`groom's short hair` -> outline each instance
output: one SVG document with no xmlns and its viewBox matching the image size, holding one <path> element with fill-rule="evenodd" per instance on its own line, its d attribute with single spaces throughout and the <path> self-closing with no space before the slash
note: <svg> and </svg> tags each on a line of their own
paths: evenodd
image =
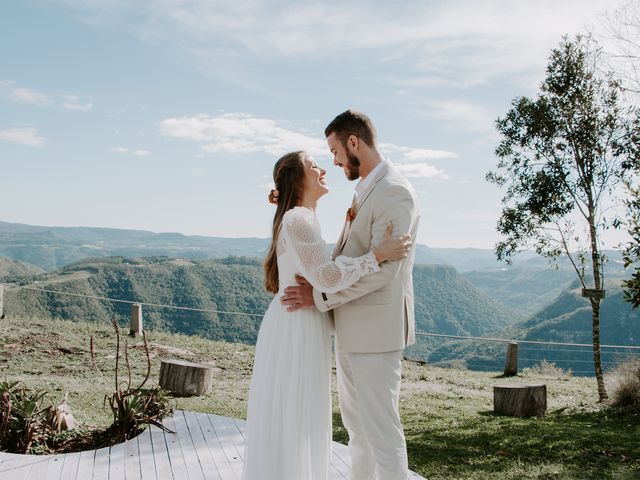
<svg viewBox="0 0 640 480">
<path fill-rule="evenodd" d="M 325 136 L 328 137 L 331 133 L 335 133 L 345 147 L 347 140 L 350 135 L 354 135 L 371 147 L 375 147 L 376 135 L 376 131 L 370 119 L 364 113 L 352 110 L 347 110 L 334 118 L 325 129 Z"/>
</svg>

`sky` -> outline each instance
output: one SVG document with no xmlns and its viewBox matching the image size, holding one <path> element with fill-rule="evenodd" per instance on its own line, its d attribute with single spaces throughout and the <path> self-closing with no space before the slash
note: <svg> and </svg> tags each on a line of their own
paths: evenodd
<svg viewBox="0 0 640 480">
<path fill-rule="evenodd" d="M 267 202 L 274 162 L 286 151 L 307 150 L 327 172 L 328 194 L 320 200 L 317 210 L 325 241 L 336 241 L 355 187 L 332 162 L 323 134 L 326 124 L 349 107 L 365 112 L 377 127 L 380 151 L 406 175 L 417 190 L 423 215 L 417 241 L 428 246 L 490 248 L 500 239 L 495 230 L 503 191 L 485 181 L 485 174 L 496 166 L 494 119 L 506 113 L 515 97 L 537 95 L 549 54 L 565 34 L 575 34 L 595 26 L 621 3 L 614 0 L 441 0 L 367 1 L 175 0 L 1 0 L 0 13 L 0 221 L 39 225 L 109 227 L 223 237 L 269 237 L 275 207 Z"/>
</svg>

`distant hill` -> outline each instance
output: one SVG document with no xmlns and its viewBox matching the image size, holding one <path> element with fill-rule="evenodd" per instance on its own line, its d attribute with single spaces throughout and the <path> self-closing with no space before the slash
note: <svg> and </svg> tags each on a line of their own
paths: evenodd
<svg viewBox="0 0 640 480">
<path fill-rule="evenodd" d="M 231 256 L 264 257 L 271 240 L 258 238 L 227 238 L 183 235 L 179 233 L 156 233 L 147 231 L 105 228 L 75 227 L 52 227 L 0 222 L 0 254 L 17 260 L 39 266 L 45 270 L 52 271 L 82 259 L 109 256 L 137 257 L 160 256 L 201 260 Z M 416 248 L 416 264 L 450 264 L 461 272 L 498 268 L 502 265 L 496 261 L 494 250 L 469 248 L 463 249 L 433 248 L 420 244 Z M 525 252 L 514 259 L 514 265 L 545 266 L 546 262 L 530 252 Z"/>
<path fill-rule="evenodd" d="M 500 332 L 498 337 L 523 340 L 586 344 L 592 344 L 592 327 L 591 308 L 587 300 L 581 296 L 581 290 L 574 281 L 571 287 L 560 294 L 555 301 L 528 319 Z M 623 292 L 619 282 L 609 281 L 606 287 L 606 297 L 601 304 L 601 345 L 621 345 L 640 346 L 640 311 L 632 309 L 631 305 L 623 300 Z M 469 368 L 480 369 L 501 369 L 504 365 L 505 345 L 478 341 L 449 341 L 429 353 L 428 361 L 435 363 L 448 363 L 462 360 Z M 591 347 L 581 347 L 534 345 L 521 344 L 519 357 L 521 367 L 531 366 L 544 359 L 566 369 L 571 369 L 577 373 L 591 374 L 593 367 L 593 356 Z M 629 355 L 629 351 L 617 349 L 602 349 L 603 361 L 606 368 L 612 368 L 617 361 Z"/>
<path fill-rule="evenodd" d="M 490 269 L 466 272 L 463 276 L 477 288 L 498 303 L 510 309 L 516 313 L 512 323 L 523 321 L 535 314 L 555 300 L 558 295 L 569 286 L 576 277 L 575 272 L 568 268 L 557 269 L 550 267 L 543 268 L 537 267 L 525 268 L 521 267 Z"/>
<path fill-rule="evenodd" d="M 37 266 L 22 262 L 6 257 L 0 256 L 0 281 L 5 282 L 10 282 L 20 280 L 20 279 L 32 277 L 39 274 L 44 273 L 43 269 Z"/>
<path fill-rule="evenodd" d="M 262 284 L 263 274 L 260 261 L 256 259 L 236 258 L 196 261 L 163 257 L 130 259 L 122 257 L 108 257 L 81 261 L 56 271 L 33 278 L 32 286 L 54 290 L 149 303 L 175 305 L 193 308 L 262 314 L 272 297 L 264 291 Z M 417 266 L 414 270 L 417 330 L 456 334 L 471 334 L 476 335 L 501 329 L 511 322 L 511 313 L 481 293 L 450 266 Z M 95 300 L 49 294 L 14 288 L 8 291 L 5 309 L 8 313 L 100 322 L 107 322 L 114 316 L 125 322 L 129 315 L 130 306 Z M 199 334 L 208 338 L 254 343 L 261 318 L 195 312 L 146 307 L 142 310 L 146 327 L 190 334 Z M 421 350 L 425 349 L 428 342 L 421 342 Z"/>
<path fill-rule="evenodd" d="M 473 285 L 498 303 L 517 313 L 515 321 L 523 321 L 535 314 L 555 300 L 558 295 L 569 287 L 577 278 L 575 271 L 567 259 L 563 257 L 554 265 L 549 264 L 547 259 L 537 256 L 532 256 L 532 252 L 523 252 L 522 257 L 512 265 L 503 265 L 499 268 L 492 267 L 471 271 L 463 271 L 464 275 Z M 610 250 L 604 252 L 609 260 L 605 264 L 605 277 L 609 280 L 621 280 L 630 276 L 624 269 L 619 252 Z"/>
<path fill-rule="evenodd" d="M 0 254 L 20 261 L 37 265 L 46 270 L 52 271 L 83 259 L 110 256 L 134 257 L 161 256 L 199 260 L 232 256 L 262 257 L 270 244 L 267 239 L 251 238 L 223 238 L 199 236 L 188 236 L 177 233 L 155 233 L 146 231 L 102 228 L 76 227 L 49 227 L 0 222 Z"/>
</svg>

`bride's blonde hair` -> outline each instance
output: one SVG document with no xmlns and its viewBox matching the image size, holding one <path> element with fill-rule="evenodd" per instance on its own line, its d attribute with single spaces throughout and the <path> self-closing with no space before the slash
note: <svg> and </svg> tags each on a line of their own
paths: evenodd
<svg viewBox="0 0 640 480">
<path fill-rule="evenodd" d="M 270 195 L 270 201 L 277 205 L 272 228 L 272 241 L 264 262 L 265 278 L 264 282 L 266 290 L 272 293 L 277 293 L 279 289 L 277 257 L 277 244 L 283 217 L 286 212 L 300 204 L 304 190 L 304 180 L 305 174 L 303 161 L 304 151 L 296 151 L 284 155 L 276 162 L 273 172 L 273 178 L 277 194 L 275 203 L 273 199 L 273 189 Z"/>
</svg>

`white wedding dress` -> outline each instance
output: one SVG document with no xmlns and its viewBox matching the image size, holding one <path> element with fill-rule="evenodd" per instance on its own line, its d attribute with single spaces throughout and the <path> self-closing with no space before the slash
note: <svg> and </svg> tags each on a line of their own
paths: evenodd
<svg viewBox="0 0 640 480">
<path fill-rule="evenodd" d="M 285 213 L 277 245 L 277 258 L 279 274 L 279 293 L 274 297 L 263 318 L 258 336 L 249 397 L 243 480 L 328 480 L 331 446 L 331 341 L 332 329 L 329 316 L 314 309 L 304 309 L 289 313 L 280 302 L 280 297 L 287 286 L 296 285 L 294 274 L 301 273 L 315 288 L 328 293 L 335 292 L 352 285 L 363 275 L 377 272 L 379 268 L 373 252 L 358 258 L 339 257 L 331 261 L 314 211 L 303 207 L 296 207 Z"/>
</svg>

